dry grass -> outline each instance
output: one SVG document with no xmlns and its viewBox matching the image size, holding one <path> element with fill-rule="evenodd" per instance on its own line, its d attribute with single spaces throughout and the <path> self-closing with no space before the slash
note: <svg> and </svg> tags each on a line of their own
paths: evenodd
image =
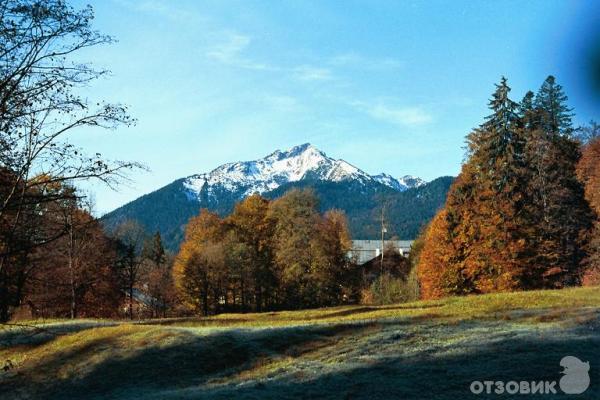
<svg viewBox="0 0 600 400">
<path fill-rule="evenodd" d="M 351 306 L 309 310 L 255 314 L 226 314 L 208 318 L 149 321 L 134 324 L 112 321 L 29 321 L 43 330 L 13 326 L 0 329 L 0 360 L 11 360 L 14 367 L 0 375 L 1 398 L 119 399 L 140 398 L 298 398 L 307 394 L 328 398 L 386 398 L 397 396 L 404 398 L 469 398 L 468 384 L 471 380 L 495 377 L 543 379 L 557 376 L 559 359 L 565 355 L 577 355 L 594 365 L 600 361 L 600 288 L 579 288 L 559 291 L 541 291 L 466 297 L 386 306 Z M 598 396 L 598 386 L 593 386 L 589 392 Z"/>
</svg>

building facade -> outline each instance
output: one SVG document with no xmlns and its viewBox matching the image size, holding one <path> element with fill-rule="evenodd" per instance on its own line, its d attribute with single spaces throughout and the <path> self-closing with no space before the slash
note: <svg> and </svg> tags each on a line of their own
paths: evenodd
<svg viewBox="0 0 600 400">
<path fill-rule="evenodd" d="M 355 260 L 359 264 L 363 264 L 381 255 L 382 249 L 382 240 L 353 240 L 349 256 Z M 404 256 L 408 256 L 413 240 L 385 240 L 383 243 L 384 248 L 387 249 L 392 248 L 400 254 Z"/>
</svg>

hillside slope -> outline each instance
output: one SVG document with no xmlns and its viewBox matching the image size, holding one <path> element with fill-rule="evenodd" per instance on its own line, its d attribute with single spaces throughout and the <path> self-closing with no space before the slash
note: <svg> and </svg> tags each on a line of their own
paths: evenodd
<svg viewBox="0 0 600 400">
<path fill-rule="evenodd" d="M 378 183 L 367 185 L 354 181 L 336 182 L 313 180 L 305 180 L 283 184 L 274 190 L 263 193 L 266 198 L 276 198 L 292 188 L 313 188 L 319 200 L 322 211 L 334 208 L 344 210 L 348 218 L 351 232 L 354 238 L 367 238 L 378 237 L 380 230 L 379 217 L 383 203 L 386 209 L 386 218 L 389 222 L 388 231 L 390 236 L 397 236 L 401 239 L 414 239 L 422 225 L 427 223 L 445 202 L 447 192 L 453 180 L 453 177 L 442 177 L 416 187 L 399 191 Z M 107 214 L 101 219 L 110 230 L 121 222 L 130 219 L 138 221 L 149 232 L 159 231 L 167 247 L 175 252 L 183 238 L 184 228 L 189 218 L 197 214 L 201 208 L 207 208 L 223 216 L 229 215 L 238 199 L 238 195 L 219 189 L 213 189 L 213 196 L 201 195 L 197 198 L 191 198 L 183 185 L 184 179 L 180 179 L 156 191 L 146 195 Z"/>
<path fill-rule="evenodd" d="M 179 179 L 166 186 L 139 198 L 107 214 L 102 219 L 109 231 L 125 220 L 137 220 L 149 233 L 159 231 L 167 248 L 176 252 L 183 237 L 185 223 L 203 207 L 224 216 L 228 215 L 236 203 L 251 194 L 258 193 L 269 198 L 276 198 L 294 187 L 313 188 L 320 200 L 322 211 L 334 208 L 343 209 L 349 217 L 352 234 L 356 238 L 369 238 L 379 235 L 379 227 L 375 227 L 383 204 L 388 209 L 390 223 L 388 228 L 390 235 L 406 239 L 413 239 L 421 226 L 429 220 L 444 201 L 451 179 L 446 176 L 428 184 L 420 178 L 407 175 L 397 179 L 388 174 L 370 175 L 344 160 L 331 158 L 311 144 L 307 143 L 284 151 L 278 150 L 259 160 L 226 163 L 206 173 L 197 174 Z"/>
<path fill-rule="evenodd" d="M 135 324 L 106 321 L 51 322 L 34 328 L 6 327 L 0 332 L 0 358 L 12 361 L 13 368 L 0 373 L 0 388 L 3 399 L 259 399 L 338 398 L 365 399 L 452 399 L 485 398 L 471 394 L 469 388 L 472 381 L 498 380 L 557 381 L 561 378 L 560 360 L 569 354 L 591 363 L 592 384 L 586 393 L 578 398 L 600 398 L 600 386 L 597 371 L 600 358 L 600 288 L 578 288 L 558 291 L 541 291 L 466 297 L 379 307 L 353 306 L 304 311 L 219 316 L 210 318 L 157 321 Z M 534 396 L 538 398 L 564 398 L 556 384 L 559 395 Z"/>
</svg>

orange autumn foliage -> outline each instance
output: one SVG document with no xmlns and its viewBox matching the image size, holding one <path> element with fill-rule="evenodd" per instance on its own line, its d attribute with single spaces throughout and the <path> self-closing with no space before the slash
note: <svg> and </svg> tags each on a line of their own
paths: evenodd
<svg viewBox="0 0 600 400">
<path fill-rule="evenodd" d="M 425 234 L 425 243 L 417 265 L 422 297 L 426 299 L 452 295 L 487 293 L 520 290 L 561 287 L 580 283 L 584 238 L 589 232 L 591 215 L 580 184 L 575 175 L 575 166 L 579 157 L 578 143 L 573 139 L 569 110 L 563 103 L 566 98 L 552 76 L 548 77 L 536 97 L 530 92 L 519 105 L 508 98 L 510 90 L 505 79 L 498 84 L 489 104 L 492 112 L 480 126 L 467 136 L 468 159 L 449 191 L 444 209 L 436 215 Z M 591 176 L 598 172 L 596 160 L 592 158 L 583 169 Z M 600 198 L 597 187 L 590 185 L 589 199 Z"/>
<path fill-rule="evenodd" d="M 443 297 L 448 294 L 449 290 L 444 278 L 446 274 L 446 266 L 450 264 L 449 251 L 450 243 L 446 234 L 447 230 L 447 214 L 445 210 L 442 210 L 434 217 L 425 233 L 425 245 L 420 255 L 419 263 L 417 269 L 417 274 L 420 284 L 421 296 L 426 299 L 434 299 Z"/>
<path fill-rule="evenodd" d="M 595 223 L 591 233 L 587 248 L 588 256 L 586 260 L 586 269 L 583 274 L 582 279 L 583 286 L 593 286 L 600 285 L 600 222 L 599 218 L 600 214 L 600 137 L 596 137 L 584 146 L 581 158 L 577 167 L 577 175 L 579 180 L 584 184 L 585 190 L 585 196 L 595 214 Z"/>
</svg>

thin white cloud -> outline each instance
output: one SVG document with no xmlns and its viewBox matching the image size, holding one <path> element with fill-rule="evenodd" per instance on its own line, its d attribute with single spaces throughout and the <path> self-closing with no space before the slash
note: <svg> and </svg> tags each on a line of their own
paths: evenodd
<svg viewBox="0 0 600 400">
<path fill-rule="evenodd" d="M 333 78 L 330 70 L 325 68 L 316 67 L 304 65 L 305 66 L 300 66 L 293 69 L 294 76 L 299 80 L 310 81 L 320 81 L 329 80 Z"/>
<path fill-rule="evenodd" d="M 239 55 L 243 50 L 247 48 L 251 41 L 249 36 L 231 32 L 226 35 L 225 40 L 211 48 L 206 54 L 211 59 L 225 63 L 232 63 L 238 60 Z"/>
<path fill-rule="evenodd" d="M 412 127 L 426 124 L 432 122 L 433 118 L 432 115 L 421 107 L 395 107 L 382 104 L 378 104 L 376 105 L 367 107 L 366 112 L 373 118 L 393 124 Z"/>
<path fill-rule="evenodd" d="M 214 45 L 206 52 L 206 56 L 211 60 L 225 64 L 246 69 L 265 71 L 274 71 L 280 69 L 271 65 L 264 63 L 256 62 L 242 55 L 252 42 L 251 37 L 237 32 L 230 31 L 220 35 L 222 38 L 219 43 Z"/>
<path fill-rule="evenodd" d="M 392 58 L 381 58 L 367 57 L 354 52 L 339 54 L 329 58 L 328 64 L 341 67 L 351 67 L 369 70 L 388 70 L 401 68 L 405 65 L 402 61 Z"/>
<path fill-rule="evenodd" d="M 278 111 L 298 111 L 301 107 L 297 99 L 291 96 L 270 94 L 265 94 L 262 98 L 263 102 L 269 107 Z"/>
</svg>

